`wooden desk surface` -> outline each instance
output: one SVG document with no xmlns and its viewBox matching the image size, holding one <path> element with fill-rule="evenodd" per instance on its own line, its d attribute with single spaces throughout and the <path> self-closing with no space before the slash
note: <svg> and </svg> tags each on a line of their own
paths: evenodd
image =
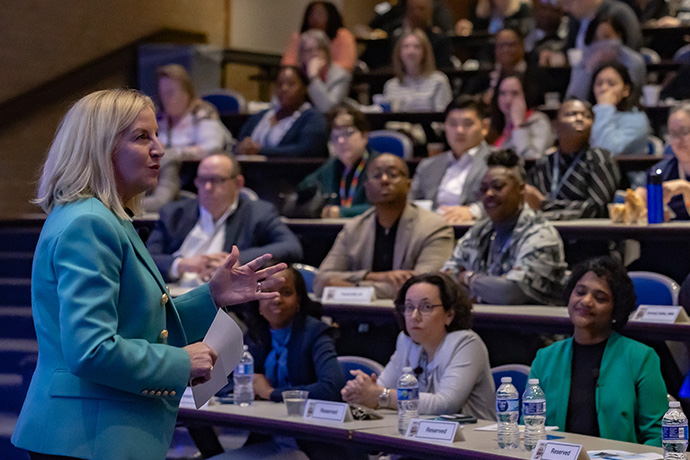
<svg viewBox="0 0 690 460">
<path fill-rule="evenodd" d="M 334 443 L 408 455 L 419 455 L 426 458 L 480 459 L 506 459 L 510 458 L 529 459 L 531 454 L 523 450 L 498 450 L 495 432 L 477 431 L 476 429 L 496 422 L 480 420 L 477 424 L 468 424 L 462 428 L 465 441 L 450 444 L 409 440 L 397 433 L 397 413 L 392 410 L 380 411 L 384 418 L 380 420 L 344 422 L 335 422 L 307 420 L 297 417 L 287 417 L 284 404 L 264 401 L 255 401 L 251 407 L 241 407 L 233 405 L 213 405 L 204 410 L 180 409 L 179 418 L 186 423 L 204 423 L 246 429 L 259 432 L 292 436 L 303 439 L 324 440 Z M 648 452 L 661 453 L 661 449 L 635 444 L 560 432 L 548 432 L 553 435 L 564 437 L 560 441 L 583 445 L 586 450 L 616 449 L 636 453 L 644 453 Z"/>
</svg>

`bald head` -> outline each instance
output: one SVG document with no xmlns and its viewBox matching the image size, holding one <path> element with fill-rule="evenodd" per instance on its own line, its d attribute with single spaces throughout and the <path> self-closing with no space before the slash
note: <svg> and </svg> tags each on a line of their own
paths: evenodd
<svg viewBox="0 0 690 460">
<path fill-rule="evenodd" d="M 219 154 L 217 155 L 212 155 L 202 160 L 199 165 L 195 182 L 198 192 L 199 204 L 210 212 L 216 220 L 238 199 L 239 193 L 244 184 L 244 179 L 240 174 L 240 167 L 234 157 Z"/>
</svg>

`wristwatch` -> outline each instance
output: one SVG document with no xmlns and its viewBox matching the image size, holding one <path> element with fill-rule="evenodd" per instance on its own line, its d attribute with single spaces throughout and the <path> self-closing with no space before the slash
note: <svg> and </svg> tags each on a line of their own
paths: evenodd
<svg viewBox="0 0 690 460">
<path fill-rule="evenodd" d="M 388 408 L 389 402 L 389 395 L 390 389 L 388 388 L 384 388 L 382 392 L 379 394 L 378 399 L 378 408 Z"/>
</svg>

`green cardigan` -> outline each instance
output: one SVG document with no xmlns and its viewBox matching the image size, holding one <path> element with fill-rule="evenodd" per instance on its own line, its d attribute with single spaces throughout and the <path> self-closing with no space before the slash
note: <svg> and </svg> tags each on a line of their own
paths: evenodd
<svg viewBox="0 0 690 460">
<path fill-rule="evenodd" d="M 660 372 L 660 360 L 652 348 L 613 332 L 607 343 L 602 360 L 596 392 L 596 402 L 597 418 L 601 437 L 628 442 L 661 446 L 661 420 L 668 407 L 665 383 Z M 538 378 L 546 396 L 547 406 L 547 425 L 557 425 L 561 430 L 565 429 L 571 383 L 572 345 L 573 338 L 557 342 L 539 351 L 531 367 L 530 378 Z"/>
</svg>

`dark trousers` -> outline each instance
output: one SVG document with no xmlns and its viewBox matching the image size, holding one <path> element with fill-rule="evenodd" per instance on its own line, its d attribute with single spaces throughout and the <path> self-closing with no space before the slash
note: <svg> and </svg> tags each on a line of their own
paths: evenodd
<svg viewBox="0 0 690 460">
<path fill-rule="evenodd" d="M 32 460 L 84 460 L 73 457 L 62 456 L 45 454 L 37 453 L 29 451 L 29 455 Z"/>
</svg>

